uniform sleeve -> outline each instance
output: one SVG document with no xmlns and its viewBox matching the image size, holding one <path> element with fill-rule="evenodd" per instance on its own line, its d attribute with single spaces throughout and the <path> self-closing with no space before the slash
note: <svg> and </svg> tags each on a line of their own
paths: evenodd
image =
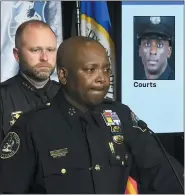
<svg viewBox="0 0 185 195">
<path fill-rule="evenodd" d="M 17 193 L 21 194 L 28 193 L 31 186 L 33 182 L 34 177 L 35 161 L 35 155 L 31 134 L 28 130 L 28 126 L 26 125 L 24 121 L 24 117 L 21 117 L 17 122 L 10 130 L 3 141 L 0 151 L 0 192 L 3 193 Z"/>
<path fill-rule="evenodd" d="M 141 129 L 137 124 L 137 120 L 136 116 L 132 126 L 126 125 L 124 129 L 125 139 L 126 144 L 129 146 L 135 164 L 137 168 L 133 171 L 138 171 L 137 178 L 139 189 L 139 193 L 169 193 L 169 194 L 174 193 L 174 194 L 179 193 L 183 193 L 182 189 L 176 177 L 174 172 L 171 167 L 162 149 L 153 134 L 151 134 L 149 130 Z M 184 170 L 180 163 L 172 157 L 167 154 L 182 184 L 184 184 L 184 180 L 183 176 Z"/>
</svg>

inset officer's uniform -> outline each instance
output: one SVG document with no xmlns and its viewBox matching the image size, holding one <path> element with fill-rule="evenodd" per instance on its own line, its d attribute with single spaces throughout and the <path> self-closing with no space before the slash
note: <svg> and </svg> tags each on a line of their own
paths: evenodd
<svg viewBox="0 0 185 195">
<path fill-rule="evenodd" d="M 3 142 L 0 153 L 0 193 L 47 193 L 52 194 L 56 193 L 63 194 L 86 194 L 97 193 L 124 194 L 129 176 L 138 182 L 138 189 L 139 193 L 183 193 L 171 168 L 163 153 L 154 138 L 146 129 L 142 129 L 137 125 L 138 119 L 130 110 L 127 106 L 114 102 L 106 101 L 99 105 L 94 107 L 85 113 L 83 113 L 66 101 L 61 90 L 54 98 L 52 102 L 47 104 L 45 108 L 30 112 L 21 116 L 6 137 Z M 183 182 L 183 168 L 173 158 L 172 160 L 177 172 Z"/>
<path fill-rule="evenodd" d="M 142 39 L 148 39 L 165 40 L 169 41 L 170 47 L 174 41 L 175 27 L 175 18 L 172 16 L 139 16 L 141 17 L 137 17 L 137 19 L 136 23 L 138 23 L 138 26 L 136 26 L 137 32 L 137 37 L 139 45 L 140 45 Z M 175 73 L 173 69 L 168 64 L 167 68 L 165 70 L 159 78 L 155 80 L 175 80 Z M 147 80 L 146 76 L 141 80 Z"/>
<path fill-rule="evenodd" d="M 58 85 L 60 84 L 55 81 L 49 80 L 44 87 L 39 89 L 35 88 L 32 84 L 19 73 L 17 75 L 0 84 L 0 143 L 1 145 L 2 141 L 10 128 L 20 116 L 21 114 L 33 109 L 46 102 L 51 100 L 56 94 L 58 91 L 60 86 Z"/>
</svg>

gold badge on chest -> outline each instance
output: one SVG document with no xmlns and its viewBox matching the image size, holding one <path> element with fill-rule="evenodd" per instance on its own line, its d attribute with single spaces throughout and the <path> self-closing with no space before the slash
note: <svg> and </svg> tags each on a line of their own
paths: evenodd
<svg viewBox="0 0 185 195">
<path fill-rule="evenodd" d="M 13 125 L 23 113 L 22 111 L 15 111 L 17 112 L 12 112 L 11 114 L 12 120 L 10 121 L 10 125 L 13 126 Z"/>
<path fill-rule="evenodd" d="M 122 144 L 123 142 L 123 135 L 114 135 L 113 137 L 113 141 L 118 144 Z"/>
</svg>

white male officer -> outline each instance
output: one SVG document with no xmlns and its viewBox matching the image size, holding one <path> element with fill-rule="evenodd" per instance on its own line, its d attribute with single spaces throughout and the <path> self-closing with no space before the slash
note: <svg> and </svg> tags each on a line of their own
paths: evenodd
<svg viewBox="0 0 185 195">
<path fill-rule="evenodd" d="M 52 99 L 59 90 L 59 83 L 50 79 L 51 74 L 53 73 L 56 65 L 57 42 L 55 34 L 48 24 L 39 20 L 30 20 L 21 24 L 18 28 L 16 32 L 15 39 L 15 48 L 13 49 L 13 53 L 16 60 L 19 64 L 19 70 L 18 74 L 4 82 L 0 84 L 0 145 L 2 141 L 10 128 L 21 115 L 26 112 L 33 109 L 46 102 Z"/>
</svg>

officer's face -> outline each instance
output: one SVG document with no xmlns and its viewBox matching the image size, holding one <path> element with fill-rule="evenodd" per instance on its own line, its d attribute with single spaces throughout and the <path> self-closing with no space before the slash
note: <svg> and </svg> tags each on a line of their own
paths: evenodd
<svg viewBox="0 0 185 195">
<path fill-rule="evenodd" d="M 97 43 L 89 43 L 87 44 L 82 46 L 79 50 L 77 56 L 74 61 L 75 64 L 68 70 L 68 73 L 66 89 L 70 95 L 70 96 L 74 98 L 77 103 L 83 105 L 87 106 L 92 105 L 96 105 L 102 102 L 104 97 L 107 93 L 109 88 L 110 80 L 110 65 L 108 57 L 104 48 L 100 47 Z"/>
<path fill-rule="evenodd" d="M 21 37 L 20 46 L 18 49 L 14 47 L 14 55 L 17 61 L 20 65 L 20 68 L 22 72 L 28 75 L 32 78 L 39 81 L 45 80 L 53 73 L 56 63 L 56 38 L 52 31 L 48 28 L 44 27 L 32 26 L 28 26 L 24 31 Z"/>
<path fill-rule="evenodd" d="M 156 74 L 160 72 L 167 63 L 167 57 L 168 59 L 171 55 L 171 48 L 168 41 L 160 40 L 150 40 L 145 39 L 141 41 L 141 45 L 139 50 L 139 54 L 142 59 L 143 64 L 145 69 L 145 72 L 147 72 L 150 74 Z"/>
</svg>

